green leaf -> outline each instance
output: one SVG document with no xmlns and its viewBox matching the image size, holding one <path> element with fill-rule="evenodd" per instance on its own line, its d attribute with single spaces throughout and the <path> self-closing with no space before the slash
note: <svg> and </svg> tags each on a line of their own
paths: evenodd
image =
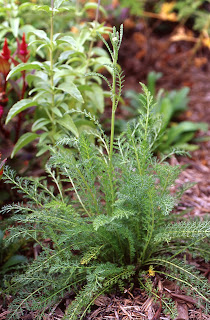
<svg viewBox="0 0 210 320">
<path fill-rule="evenodd" d="M 100 110 L 98 111 L 102 113 L 104 112 L 104 95 L 103 91 L 101 87 L 97 85 L 92 85 L 91 87 L 91 91 L 86 91 L 86 94 L 92 102 L 91 102 L 93 106 L 94 106 L 96 110 Z"/>
<path fill-rule="evenodd" d="M 34 10 L 39 10 L 37 11 L 41 10 L 39 11 L 44 11 L 49 13 L 50 11 L 50 7 L 47 5 L 39 5 L 41 6 L 36 5 L 34 8 Z"/>
<path fill-rule="evenodd" d="M 10 77 L 18 72 L 31 70 L 41 70 L 43 66 L 42 67 L 42 63 L 38 62 L 30 62 L 26 63 L 21 63 L 17 66 L 12 69 L 7 76 L 7 80 L 6 78 L 7 81 Z"/>
<path fill-rule="evenodd" d="M 208 128 L 208 127 L 207 123 L 196 123 L 188 121 L 184 121 L 173 127 L 168 131 L 168 139 L 167 143 L 170 144 L 174 141 L 176 141 L 178 140 L 178 136 L 186 132 L 194 132 L 198 130 L 206 131 Z"/>
<path fill-rule="evenodd" d="M 50 123 L 50 120 L 45 118 L 41 118 L 37 120 L 36 120 L 32 126 L 32 131 L 36 131 L 41 129 L 44 130 L 45 130 L 44 126 Z"/>
<path fill-rule="evenodd" d="M 92 87 L 94 95 L 96 105 L 98 110 L 102 113 L 104 112 L 104 96 L 102 88 L 100 86 L 96 86 L 96 85 Z"/>
<path fill-rule="evenodd" d="M 160 102 L 160 104 L 161 105 L 157 106 L 159 110 L 157 111 L 160 112 L 162 119 L 162 130 L 164 130 L 168 125 L 172 117 L 173 113 L 173 106 L 168 98 L 163 98 Z"/>
<path fill-rule="evenodd" d="M 67 50 L 69 51 L 65 51 L 61 53 L 58 59 L 59 61 L 63 61 L 68 59 L 70 55 L 74 54 L 76 52 L 73 50 Z"/>
<path fill-rule="evenodd" d="M 69 36 L 64 36 L 57 40 L 58 43 L 67 43 L 71 45 L 72 47 L 72 48 L 76 49 L 77 47 L 77 43 L 73 37 Z"/>
<path fill-rule="evenodd" d="M 35 105 L 35 102 L 33 100 L 29 99 L 23 99 L 19 101 L 12 106 L 12 107 L 9 111 L 5 122 L 6 124 L 15 116 L 24 110 Z"/>
<path fill-rule="evenodd" d="M 62 90 L 64 92 L 69 94 L 74 98 L 79 101 L 79 102 L 84 103 L 83 97 L 82 96 L 76 85 L 72 82 L 65 82 L 61 84 L 58 87 L 58 89 Z"/>
<path fill-rule="evenodd" d="M 45 153 L 45 152 L 49 151 L 49 146 L 48 145 L 44 145 L 44 146 L 40 148 L 40 149 L 36 155 L 38 157 Z"/>
<path fill-rule="evenodd" d="M 63 115 L 59 109 L 58 107 L 53 107 L 52 109 L 53 113 L 57 115 L 58 117 L 62 117 Z"/>
<path fill-rule="evenodd" d="M 62 119 L 57 120 L 58 123 L 70 131 L 77 137 L 79 136 L 79 134 L 78 130 L 73 121 L 70 115 L 69 114 L 65 114 L 62 118 Z"/>
<path fill-rule="evenodd" d="M 61 4 L 65 2 L 65 0 L 55 0 L 54 3 L 54 8 L 57 9 L 61 6 Z"/>
<path fill-rule="evenodd" d="M 11 158 L 13 158 L 16 153 L 22 148 L 29 143 L 34 140 L 38 137 L 38 135 L 34 133 L 25 133 L 25 134 L 21 136 L 14 147 L 13 152 L 12 150 Z"/>
<path fill-rule="evenodd" d="M 42 30 L 36 30 L 32 31 L 32 33 L 41 39 L 47 40 L 49 43 L 50 40 L 47 36 L 46 32 Z"/>
<path fill-rule="evenodd" d="M 96 128 L 93 122 L 89 120 L 85 119 L 76 119 L 74 122 L 75 124 L 78 129 L 79 134 L 80 134 L 85 131 L 86 132 L 93 132 Z"/>
<path fill-rule="evenodd" d="M 89 28 L 83 28 L 80 33 L 78 40 L 78 45 L 82 46 L 86 41 L 88 39 L 89 39 L 91 32 Z"/>
<path fill-rule="evenodd" d="M 19 30 L 20 18 L 12 18 L 10 19 L 10 23 L 12 31 L 12 32 L 15 38 L 17 38 Z"/>
<path fill-rule="evenodd" d="M 3 265 L 2 270 L 4 272 L 9 268 L 18 264 L 27 262 L 28 260 L 25 256 L 21 255 L 16 255 L 12 256 L 11 258 L 9 258 L 7 262 Z"/>
</svg>

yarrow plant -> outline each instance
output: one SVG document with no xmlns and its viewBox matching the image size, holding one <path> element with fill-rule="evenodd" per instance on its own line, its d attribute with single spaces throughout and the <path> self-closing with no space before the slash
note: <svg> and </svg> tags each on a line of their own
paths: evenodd
<svg viewBox="0 0 210 320">
<path fill-rule="evenodd" d="M 153 112 L 153 98 L 145 85 L 141 84 L 144 93 L 139 97 L 146 112 L 140 112 L 138 121 L 128 124 L 127 129 L 118 138 L 114 137 L 115 114 L 123 84 L 123 76 L 117 64 L 118 53 L 122 39 L 122 26 L 119 33 L 114 27 L 109 39 L 112 47 L 103 39 L 112 59 L 112 84 L 102 75 L 97 75 L 106 81 L 111 91 L 112 107 L 111 132 L 110 140 L 104 133 L 100 125 L 91 115 L 84 111 L 86 117 L 90 117 L 98 129 L 91 132 L 85 132 L 78 137 L 67 137 L 57 142 L 57 146 L 51 148 L 52 155 L 46 167 L 46 173 L 54 180 L 55 188 L 49 187 L 44 179 L 27 179 L 16 176 L 15 172 L 5 167 L 4 180 L 22 193 L 25 199 L 23 203 L 4 206 L 0 212 L 14 212 L 11 218 L 17 226 L 10 229 L 9 242 L 22 238 L 37 241 L 43 250 L 36 259 L 27 265 L 24 273 L 15 275 L 7 291 L 15 297 L 10 306 L 11 310 L 10 318 L 21 318 L 21 314 L 26 310 L 36 310 L 36 319 L 43 319 L 46 311 L 54 312 L 54 307 L 66 293 L 72 294 L 72 301 L 66 311 L 64 319 L 72 320 L 83 319 L 90 306 L 99 295 L 118 289 L 123 290 L 132 284 L 139 286 L 158 299 L 173 313 L 173 309 L 156 287 L 153 277 L 166 277 L 176 281 L 183 290 L 189 290 L 199 305 L 208 305 L 208 282 L 192 265 L 188 265 L 182 255 L 187 252 L 207 258 L 208 254 L 206 239 L 209 235 L 209 221 L 193 221 L 176 223 L 172 210 L 184 191 L 184 188 L 172 194 L 171 188 L 179 174 L 180 168 L 165 161 L 166 157 L 159 159 L 153 156 L 153 148 L 159 136 L 161 120 Z M 94 145 L 89 138 L 90 133 L 98 142 Z M 43 239 L 51 239 L 49 246 L 44 243 Z"/>
</svg>

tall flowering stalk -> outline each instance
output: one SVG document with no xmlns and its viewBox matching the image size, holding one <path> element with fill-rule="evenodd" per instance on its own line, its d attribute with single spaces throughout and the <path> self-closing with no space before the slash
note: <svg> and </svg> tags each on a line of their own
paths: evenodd
<svg viewBox="0 0 210 320">
<path fill-rule="evenodd" d="M 2 126 L 1 121 L 2 117 L 4 113 L 4 109 L 8 101 L 7 84 L 8 83 L 6 79 L 10 71 L 12 62 L 16 66 L 21 62 L 25 63 L 28 61 L 30 54 L 27 48 L 28 46 L 25 39 L 25 32 L 22 37 L 21 42 L 17 39 L 17 48 L 16 52 L 12 55 L 8 45 L 7 39 L 5 37 L 4 44 L 2 50 L 0 54 L 0 128 L 5 137 L 9 137 L 9 132 Z M 27 85 L 26 80 L 26 76 L 25 71 L 22 71 L 22 86 L 21 90 L 19 94 L 19 98 L 21 101 L 24 97 Z M 20 113 L 19 116 L 15 134 L 15 142 L 18 140 L 22 121 L 22 116 Z"/>
<path fill-rule="evenodd" d="M 7 94 L 6 96 L 6 91 L 7 83 L 6 78 L 10 70 L 10 64 L 11 66 L 10 60 L 11 58 L 10 53 L 11 53 L 8 47 L 7 39 L 5 37 L 4 44 L 2 50 L 2 51 L 0 54 L 0 128 L 1 130 L 4 134 L 6 137 L 8 134 L 8 133 L 3 127 L 1 123 L 1 120 L 4 112 L 4 108 L 6 105 L 8 101 Z"/>
<path fill-rule="evenodd" d="M 27 49 L 28 46 L 25 40 L 25 33 L 23 33 L 22 40 L 20 44 L 17 38 L 17 41 L 18 45 L 17 54 L 18 58 L 22 61 L 21 62 L 25 63 L 28 61 L 30 54 L 29 56 L 29 52 Z M 26 83 L 26 74 L 25 70 L 21 72 L 22 76 L 22 82 L 23 80 L 21 93 L 20 97 L 20 100 L 24 99 L 24 97 L 26 89 L 27 84 Z M 18 116 L 17 131 L 16 129 L 15 143 L 16 143 L 19 137 L 21 125 L 22 123 L 22 113 L 19 113 Z"/>
</svg>

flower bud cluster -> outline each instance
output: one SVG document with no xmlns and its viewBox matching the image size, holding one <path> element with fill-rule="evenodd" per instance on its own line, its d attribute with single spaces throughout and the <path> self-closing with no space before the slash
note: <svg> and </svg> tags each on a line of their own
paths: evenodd
<svg viewBox="0 0 210 320">
<path fill-rule="evenodd" d="M 16 52 L 12 55 L 10 50 L 8 46 L 7 38 L 5 38 L 2 50 L 0 53 L 0 119 L 1 119 L 4 112 L 4 108 L 8 100 L 6 93 L 7 80 L 6 79 L 9 72 L 11 68 L 11 63 L 12 63 L 16 66 L 21 62 L 17 61 L 19 60 L 24 63 L 28 61 L 30 54 L 29 56 L 29 52 L 27 49 L 28 45 L 25 40 L 25 34 L 24 32 L 20 43 L 18 39 L 17 40 L 17 48 Z"/>
</svg>

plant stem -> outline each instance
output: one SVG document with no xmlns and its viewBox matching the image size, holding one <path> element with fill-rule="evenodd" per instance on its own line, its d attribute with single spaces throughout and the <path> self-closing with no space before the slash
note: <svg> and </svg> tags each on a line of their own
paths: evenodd
<svg viewBox="0 0 210 320">
<path fill-rule="evenodd" d="M 50 27 L 50 47 L 49 51 L 50 57 L 50 81 L 52 93 L 52 109 L 53 109 L 55 105 L 54 90 L 54 78 L 53 67 L 54 63 L 53 58 L 53 40 L 54 28 L 53 24 L 54 12 L 54 0 L 51 0 L 51 10 Z M 53 132 L 55 131 L 54 114 L 53 110 L 52 112 L 52 126 Z M 55 142 L 54 137 L 54 133 L 51 137 L 52 143 L 54 144 Z"/>
<path fill-rule="evenodd" d="M 95 41 L 96 40 L 92 39 L 90 44 L 87 56 L 86 69 L 87 72 L 89 62 L 90 60 L 92 50 L 93 46 L 93 45 Z M 95 17 L 94 23 L 94 27 L 95 29 L 98 21 L 99 14 L 100 0 L 98 0 L 98 4 Z"/>
<path fill-rule="evenodd" d="M 116 106 L 116 49 L 114 48 L 113 62 L 113 66 L 112 85 L 112 109 L 111 126 L 111 130 L 110 147 L 110 151 L 109 158 L 111 164 L 112 162 L 113 147 L 114 137 L 115 116 Z"/>
<path fill-rule="evenodd" d="M 23 112 L 22 112 L 18 114 L 18 121 L 16 129 L 15 138 L 15 143 L 17 142 L 20 134 L 20 132 L 23 116 L 22 118 Z M 26 74 L 25 70 L 23 71 L 22 72 L 22 81 L 23 79 L 22 89 L 21 93 L 20 100 L 24 99 L 25 92 L 26 88 Z M 24 62 L 26 62 L 25 60 Z"/>
</svg>

